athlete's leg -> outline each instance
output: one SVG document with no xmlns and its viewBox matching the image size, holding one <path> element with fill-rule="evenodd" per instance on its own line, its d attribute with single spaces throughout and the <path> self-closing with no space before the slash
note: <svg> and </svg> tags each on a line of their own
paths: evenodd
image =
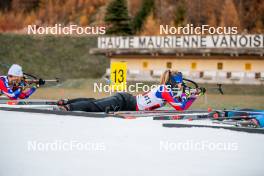
<svg viewBox="0 0 264 176">
<path fill-rule="evenodd" d="M 136 110 L 136 99 L 131 95 L 127 93 L 118 93 L 110 97 L 105 98 L 92 101 L 81 101 L 72 103 L 67 105 L 69 110 L 72 111 L 78 111 L 97 112 L 105 112 L 106 110 L 115 111 L 121 111 L 132 110 Z"/>
<path fill-rule="evenodd" d="M 91 98 L 76 98 L 74 99 L 61 99 L 56 103 L 59 105 L 65 105 L 77 102 L 86 101 L 93 101 L 97 99 Z"/>
<path fill-rule="evenodd" d="M 68 104 L 77 102 L 86 101 L 93 101 L 97 99 L 93 98 L 76 98 L 74 99 L 69 99 L 67 103 Z"/>
</svg>

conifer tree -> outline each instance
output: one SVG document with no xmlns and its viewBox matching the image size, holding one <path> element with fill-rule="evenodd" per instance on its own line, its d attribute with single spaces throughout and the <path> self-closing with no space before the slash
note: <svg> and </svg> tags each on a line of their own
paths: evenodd
<svg viewBox="0 0 264 176">
<path fill-rule="evenodd" d="M 141 31 L 142 27 L 143 28 L 145 20 L 146 20 L 150 13 L 153 9 L 154 5 L 154 1 L 152 0 L 143 0 L 142 6 L 136 15 L 133 21 L 133 30 L 137 32 Z"/>
<path fill-rule="evenodd" d="M 175 18 L 174 20 L 176 25 L 180 26 L 183 25 L 183 24 L 185 20 L 186 12 L 186 8 L 183 2 L 179 3 L 176 9 L 175 14 Z"/>
<path fill-rule="evenodd" d="M 126 35 L 131 35 L 132 33 L 131 22 L 130 18 L 128 14 L 127 4 L 126 0 L 114 0 L 108 5 L 106 14 L 105 19 L 104 19 L 107 25 L 106 35 L 107 34 Z"/>
</svg>

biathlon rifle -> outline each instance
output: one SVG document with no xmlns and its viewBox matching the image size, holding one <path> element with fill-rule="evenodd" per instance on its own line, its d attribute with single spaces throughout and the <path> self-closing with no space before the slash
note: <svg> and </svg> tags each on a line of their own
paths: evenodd
<svg viewBox="0 0 264 176">
<path fill-rule="evenodd" d="M 31 74 L 27 73 L 24 72 L 23 75 L 24 73 L 23 79 L 22 81 L 26 84 L 24 85 L 36 84 L 37 86 L 38 87 L 43 85 L 48 82 L 59 83 L 59 78 L 51 79 L 45 79 L 39 78 Z M 11 67 L 11 64 L 0 63 L 0 65 L 8 69 Z"/>
<path fill-rule="evenodd" d="M 59 78 L 51 79 L 45 79 L 47 80 L 40 78 L 39 78 L 31 74 L 25 73 L 24 74 L 23 81 L 27 84 L 34 84 L 34 83 L 38 85 L 39 86 L 41 86 L 48 82 L 59 83 Z"/>
<path fill-rule="evenodd" d="M 184 90 L 189 89 L 189 90 L 192 94 L 192 92 L 197 92 L 197 89 L 200 89 L 200 91 L 203 91 L 204 94 L 208 89 L 212 89 L 220 91 L 218 92 L 223 95 L 224 93 L 222 88 L 222 84 L 217 84 L 217 87 L 207 88 L 201 87 L 194 81 L 189 79 L 183 78 L 184 83 L 183 81 Z M 186 83 L 187 82 L 192 84 L 192 86 L 187 86 Z"/>
</svg>

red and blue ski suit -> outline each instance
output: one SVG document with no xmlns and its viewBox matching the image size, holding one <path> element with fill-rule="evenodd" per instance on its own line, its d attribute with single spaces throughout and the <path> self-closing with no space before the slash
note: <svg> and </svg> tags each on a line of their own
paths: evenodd
<svg viewBox="0 0 264 176">
<path fill-rule="evenodd" d="M 100 112 L 105 112 L 107 109 L 111 111 L 132 111 L 153 110 L 163 106 L 167 103 L 171 105 L 175 109 L 179 111 L 183 111 L 189 108 L 196 99 L 198 95 L 192 95 L 186 96 L 186 93 L 178 92 L 174 92 L 178 94 L 176 96 L 172 90 L 168 89 L 166 85 L 160 85 L 150 90 L 149 92 L 135 96 L 125 92 L 119 92 L 112 96 L 100 99 L 92 99 L 94 100 L 89 99 L 85 100 L 86 99 L 73 99 L 68 102 L 66 106 L 67 110 L 72 111 Z"/>
<path fill-rule="evenodd" d="M 166 85 L 161 85 L 144 94 L 138 95 L 136 96 L 137 106 L 137 110 L 153 110 L 163 106 L 167 103 L 168 103 L 175 109 L 179 111 L 183 111 L 189 108 L 196 99 L 197 97 L 196 95 L 192 95 L 188 97 L 186 95 L 184 92 L 179 95 L 181 96 L 174 96 L 174 93 L 169 89 L 168 89 Z"/>
<path fill-rule="evenodd" d="M 8 83 L 8 77 L 6 76 L 0 76 L 0 95 L 2 94 L 6 95 L 9 99 L 13 100 L 20 99 L 26 99 L 30 96 L 35 92 L 36 88 L 34 87 L 31 88 L 26 91 L 24 91 L 20 88 L 18 88 L 14 86 L 10 86 Z"/>
</svg>

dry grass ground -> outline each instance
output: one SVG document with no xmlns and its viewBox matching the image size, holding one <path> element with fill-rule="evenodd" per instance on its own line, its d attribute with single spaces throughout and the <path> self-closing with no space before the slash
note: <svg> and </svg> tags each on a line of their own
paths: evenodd
<svg viewBox="0 0 264 176">
<path fill-rule="evenodd" d="M 202 97 L 201 97 L 195 102 L 191 108 L 193 109 L 198 108 L 205 108 L 210 107 L 218 109 L 229 108 L 227 109 L 234 108 L 247 108 L 260 109 L 264 109 L 264 95 L 257 95 L 259 96 L 253 95 L 223 95 L 209 94 Z"/>
</svg>

